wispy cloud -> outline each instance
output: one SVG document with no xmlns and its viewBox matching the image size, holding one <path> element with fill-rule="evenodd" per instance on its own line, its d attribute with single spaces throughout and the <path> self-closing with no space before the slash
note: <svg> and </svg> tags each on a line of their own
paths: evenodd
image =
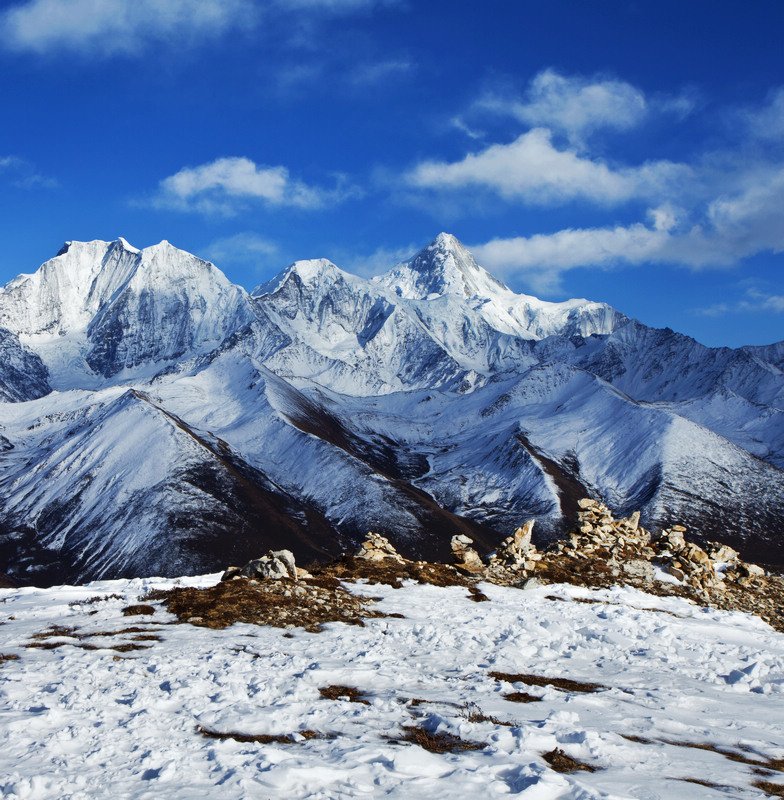
<svg viewBox="0 0 784 800">
<path fill-rule="evenodd" d="M 59 186 L 58 182 L 53 178 L 45 176 L 39 173 L 35 166 L 25 159 L 14 156 L 0 157 L 0 175 L 5 174 L 10 184 L 18 188 L 28 189 L 37 188 L 55 188 Z"/>
<path fill-rule="evenodd" d="M 277 243 L 252 232 L 242 232 L 231 236 L 218 239 L 212 242 L 203 249 L 202 254 L 216 265 L 229 264 L 252 265 L 258 266 L 260 270 L 266 268 L 270 262 L 277 261 L 280 257 L 280 248 Z"/>
<path fill-rule="evenodd" d="M 765 292 L 755 287 L 746 288 L 743 298 L 731 303 L 720 303 L 709 307 L 697 309 L 697 313 L 703 316 L 716 317 L 739 313 L 784 313 L 784 296 Z"/>
<path fill-rule="evenodd" d="M 158 190 L 150 202 L 156 207 L 189 212 L 197 211 L 206 214 L 233 215 L 255 204 L 261 204 L 270 207 L 290 207 L 304 209 L 314 209 L 335 205 L 356 194 L 358 190 L 342 181 L 333 189 L 310 186 L 292 177 L 286 167 L 258 165 L 250 159 L 242 157 L 227 157 L 194 167 L 186 167 L 161 181 Z"/>
<path fill-rule="evenodd" d="M 40 54 L 63 50 L 100 55 L 131 54 L 139 52 L 147 43 L 165 40 L 184 42 L 218 37 L 232 27 L 249 24 L 256 19 L 257 7 L 251 0 L 123 0 L 29 0 L 4 11 L 0 17 L 0 27 L 6 47 Z"/>
<path fill-rule="evenodd" d="M 682 181 L 691 171 L 687 166 L 667 161 L 653 161 L 637 167 L 613 168 L 602 160 L 585 157 L 572 148 L 559 149 L 553 143 L 551 130 L 535 127 L 508 144 L 494 144 L 476 153 L 470 153 L 458 162 L 429 161 L 420 164 L 405 175 L 405 181 L 414 188 L 450 191 L 473 187 L 495 192 L 505 199 L 518 199 L 530 204 L 555 204 L 581 199 L 605 205 L 614 205 L 635 198 L 660 197 L 669 186 Z"/>
<path fill-rule="evenodd" d="M 3 44 L 8 49 L 44 54 L 67 51 L 87 55 L 111 56 L 139 54 L 151 44 L 174 42 L 180 45 L 218 38 L 231 30 L 252 29 L 264 24 L 269 20 L 284 17 L 293 19 L 302 14 L 336 15 L 354 13 L 387 3 L 383 0 L 27 0 L 15 4 L 0 13 L 0 32 Z"/>
</svg>

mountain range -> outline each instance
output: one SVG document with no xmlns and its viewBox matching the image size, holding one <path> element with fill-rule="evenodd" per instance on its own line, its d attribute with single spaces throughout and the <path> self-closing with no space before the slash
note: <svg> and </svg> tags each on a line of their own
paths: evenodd
<svg viewBox="0 0 784 800">
<path fill-rule="evenodd" d="M 44 584 L 114 577 L 196 574 L 254 558 L 268 548 L 288 547 L 305 562 L 353 549 L 369 529 L 385 534 L 406 556 L 444 557 L 452 534 L 465 533 L 488 550 L 532 516 L 541 542 L 564 532 L 582 495 L 600 498 L 619 516 L 639 509 L 648 528 L 682 521 L 699 536 L 727 541 L 753 560 L 784 563 L 784 341 L 767 347 L 709 348 L 673 330 L 650 328 L 603 303 L 575 300 L 555 304 L 513 292 L 483 269 L 453 235 L 441 234 L 415 257 L 370 280 L 352 275 L 323 259 L 297 262 L 250 293 L 230 282 L 217 267 L 165 242 L 139 251 L 124 241 L 69 242 L 33 274 L 18 276 L 0 291 L 0 570 L 20 582 Z"/>
</svg>

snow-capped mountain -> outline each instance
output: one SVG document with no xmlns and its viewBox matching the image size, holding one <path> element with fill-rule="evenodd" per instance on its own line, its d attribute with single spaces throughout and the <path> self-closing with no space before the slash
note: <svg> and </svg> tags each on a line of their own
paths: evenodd
<svg viewBox="0 0 784 800">
<path fill-rule="evenodd" d="M 580 300 L 552 303 L 516 294 L 486 272 L 454 237 L 443 233 L 417 255 L 371 281 L 352 275 L 323 259 L 297 262 L 249 294 L 228 281 L 216 267 L 165 243 L 139 251 L 124 241 L 69 243 L 34 274 L 17 277 L 0 292 L 0 498 L 0 570 L 39 581 L 201 571 L 254 556 L 271 546 L 288 546 L 304 559 L 351 548 L 370 529 L 385 533 L 406 553 L 444 557 L 452 534 L 463 531 L 489 550 L 525 518 L 537 516 L 540 536 L 558 533 L 583 494 L 598 496 L 620 514 L 640 508 L 647 526 L 681 518 L 715 538 L 724 538 L 760 561 L 784 559 L 784 346 L 711 350 L 680 334 L 648 328 L 604 304 Z"/>
<path fill-rule="evenodd" d="M 140 251 L 122 239 L 112 242 L 67 242 L 56 256 L 31 275 L 21 275 L 9 283 L 0 294 L 0 322 L 42 357 L 49 371 L 54 388 L 80 388 L 90 384 L 96 387 L 117 376 L 151 376 L 168 364 L 215 348 L 233 331 L 252 320 L 253 314 L 245 291 L 231 284 L 217 268 L 164 242 Z"/>
</svg>

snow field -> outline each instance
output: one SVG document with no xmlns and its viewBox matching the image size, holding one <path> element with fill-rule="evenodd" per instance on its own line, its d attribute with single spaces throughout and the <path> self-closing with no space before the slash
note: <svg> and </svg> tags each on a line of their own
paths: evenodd
<svg viewBox="0 0 784 800">
<path fill-rule="evenodd" d="M 698 608 L 678 598 L 656 598 L 631 589 L 595 591 L 559 585 L 524 591 L 482 584 L 490 602 L 473 603 L 462 587 L 355 585 L 351 591 L 381 598 L 378 609 L 404 617 L 367 620 L 364 628 L 331 623 L 319 634 L 240 624 L 218 631 L 177 624 L 160 607 L 153 616 L 123 616 L 122 609 L 154 587 L 214 584 L 219 577 L 109 581 L 80 586 L 0 591 L 0 653 L 20 658 L 0 662 L 0 795 L 10 798 L 314 798 L 468 798 L 516 795 L 526 798 L 669 798 L 766 797 L 753 781 L 784 782 L 782 772 L 761 778 L 751 766 L 715 752 L 681 745 L 707 743 L 759 760 L 784 756 L 784 637 L 756 618 Z M 439 754 L 392 741 L 410 724 L 487 745 L 481 750 Z M 494 680 L 490 671 L 532 674 L 598 683 L 610 688 L 587 695 Z M 223 733 L 290 735 L 307 729 L 329 737 L 270 744 L 206 738 L 196 726 Z M 540 756 L 556 747 L 598 771 L 556 774 Z M 335 684 L 358 688 L 370 705 L 321 698 L 318 689 Z M 541 696 L 543 701 L 520 705 L 502 697 L 513 690 Z M 469 720 L 470 710 L 512 725 Z M 32 639 L 53 625 L 63 626 L 57 637 Z M 32 642 L 67 643 L 55 649 L 26 648 Z M 130 643 L 150 648 L 126 651 L 103 649 Z M 731 788 L 726 790 L 682 781 L 685 777 Z M 161 636 L 160 641 L 134 639 L 138 636 Z"/>
</svg>

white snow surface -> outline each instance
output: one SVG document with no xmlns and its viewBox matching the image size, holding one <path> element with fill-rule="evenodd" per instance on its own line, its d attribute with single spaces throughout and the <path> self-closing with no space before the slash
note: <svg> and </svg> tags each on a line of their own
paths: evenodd
<svg viewBox="0 0 784 800">
<path fill-rule="evenodd" d="M 366 620 L 365 628 L 330 622 L 319 634 L 242 624 L 218 631 L 173 622 L 160 607 L 152 617 L 125 617 L 120 610 L 156 587 L 215 584 L 218 574 L 194 578 L 109 581 L 82 586 L 1 590 L 0 652 L 20 659 L 0 661 L 0 794 L 5 798 L 139 798 L 450 798 L 503 797 L 548 798 L 763 798 L 752 767 L 718 753 L 683 745 L 708 744 L 761 761 L 784 756 L 784 638 L 756 617 L 699 608 L 680 598 L 659 598 L 630 589 L 590 590 L 561 585 L 525 591 L 481 584 L 490 602 L 474 603 L 461 587 L 354 585 L 352 591 L 381 598 L 377 609 L 404 616 Z M 410 724 L 487 745 L 483 750 L 438 754 L 391 741 Z M 585 695 L 495 681 L 489 671 L 535 674 L 603 684 L 607 689 Z M 286 735 L 309 729 L 331 737 L 268 745 L 203 737 L 197 726 L 224 733 Z M 46 641 L 66 643 L 55 650 L 28 648 L 33 636 L 55 624 L 98 635 L 83 640 L 66 635 Z M 598 769 L 594 772 L 554 773 L 540 756 L 556 748 Z M 356 687 L 369 705 L 322 698 L 317 689 L 335 684 Z M 129 625 L 162 637 L 144 650 L 118 652 L 107 648 L 135 640 Z M 519 704 L 503 698 L 511 690 L 540 695 L 541 702 Z M 509 725 L 469 720 L 467 711 L 479 711 Z M 95 651 L 77 648 L 80 641 L 96 646 Z"/>
</svg>

